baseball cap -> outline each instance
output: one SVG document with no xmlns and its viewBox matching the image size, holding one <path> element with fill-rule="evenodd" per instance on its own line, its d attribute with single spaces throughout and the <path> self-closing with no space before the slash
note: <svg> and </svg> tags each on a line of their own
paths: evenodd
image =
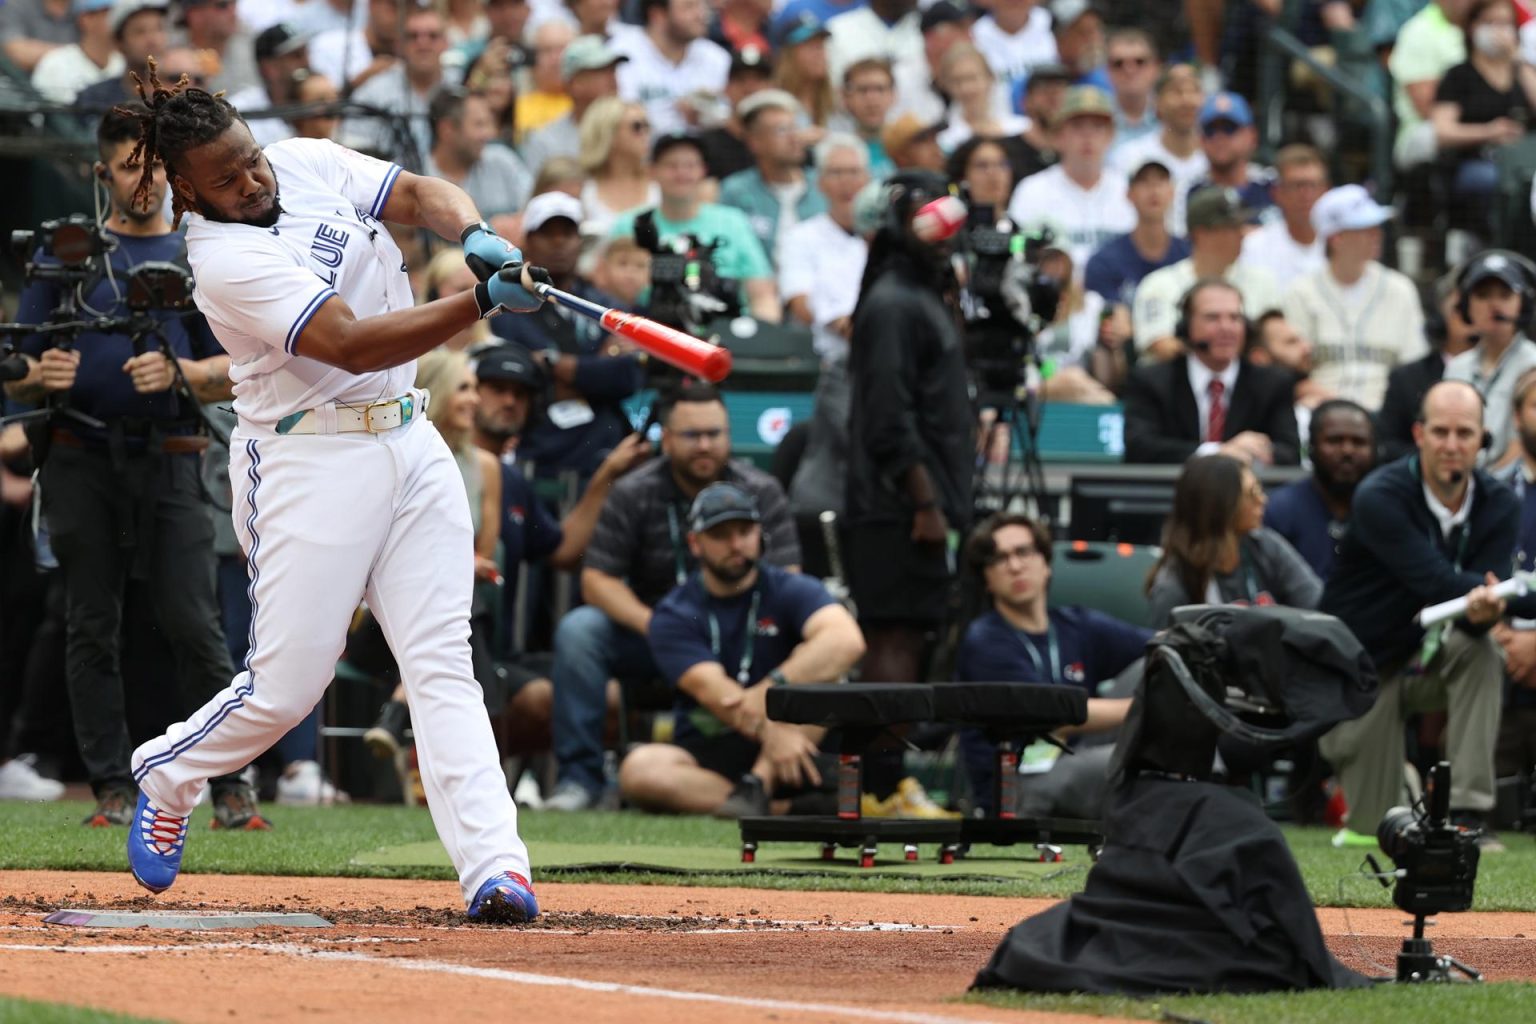
<svg viewBox="0 0 1536 1024">
<path fill-rule="evenodd" d="M 780 17 L 772 27 L 773 43 L 780 48 L 797 45 L 818 37 L 830 35 L 830 31 L 822 20 L 811 10 L 803 9 L 797 13 Z"/>
<path fill-rule="evenodd" d="M 1393 208 L 1378 204 L 1363 187 L 1357 184 L 1350 184 L 1331 189 L 1318 199 L 1311 210 L 1311 222 L 1320 239 L 1325 239 L 1343 231 L 1377 227 L 1395 215 Z"/>
<path fill-rule="evenodd" d="M 697 135 L 689 132 L 671 132 L 659 135 L 654 141 L 651 154 L 652 163 L 659 161 L 665 153 L 680 145 L 692 146 L 702 158 L 707 157 L 702 141 Z"/>
<path fill-rule="evenodd" d="M 591 34 L 577 37 L 568 44 L 562 56 L 560 69 L 562 80 L 568 81 L 578 72 L 605 69 L 629 60 L 627 56 L 616 53 L 602 36 Z"/>
<path fill-rule="evenodd" d="M 937 0 L 922 13 L 920 20 L 920 30 L 925 33 L 931 29 L 943 24 L 964 24 L 967 19 L 961 9 L 949 0 Z"/>
<path fill-rule="evenodd" d="M 1087 14 L 1099 14 L 1102 18 L 1102 13 L 1097 6 L 1089 0 L 1054 0 L 1050 5 L 1053 30 L 1058 32 L 1066 29 Z"/>
<path fill-rule="evenodd" d="M 773 62 L 768 52 L 750 43 L 732 55 L 728 76 L 728 80 L 735 80 L 746 74 L 755 74 L 765 77 L 771 76 L 773 72 Z"/>
<path fill-rule="evenodd" d="M 709 485 L 698 493 L 689 511 L 689 527 L 691 532 L 701 533 L 723 523 L 735 521 L 761 522 L 761 517 L 755 499 L 740 486 L 727 482 L 718 482 Z"/>
<path fill-rule="evenodd" d="M 1128 181 L 1135 182 L 1149 169 L 1159 169 L 1168 177 L 1172 178 L 1172 170 L 1164 159 L 1155 154 L 1148 154 L 1133 163 L 1129 168 Z"/>
<path fill-rule="evenodd" d="M 257 61 L 288 55 L 307 45 L 313 35 L 288 22 L 280 22 L 269 27 L 258 34 L 254 42 L 255 57 Z"/>
<path fill-rule="evenodd" d="M 114 35 L 118 34 L 129 19 L 136 14 L 145 11 L 157 11 L 164 13 L 168 10 L 169 4 L 163 0 L 117 0 L 112 7 L 110 22 L 110 26 Z"/>
<path fill-rule="evenodd" d="M 543 386 L 543 371 L 528 351 L 523 346 L 515 344 L 496 344 L 479 351 L 472 361 L 472 370 L 480 380 L 519 384 L 531 390 L 537 390 Z"/>
<path fill-rule="evenodd" d="M 796 115 L 800 114 L 803 108 L 797 99 L 787 91 L 776 88 L 769 88 L 759 90 L 742 99 L 736 108 L 736 116 L 744 122 L 761 110 L 768 108 L 780 109 Z"/>
<path fill-rule="evenodd" d="M 1113 121 L 1114 109 L 1108 94 L 1094 86 L 1073 86 L 1067 90 L 1051 127 L 1059 126 L 1074 118 L 1081 117 L 1099 117 Z"/>
<path fill-rule="evenodd" d="M 1247 101 L 1239 94 L 1227 91 L 1215 93 L 1207 99 L 1200 110 L 1198 122 L 1199 127 L 1203 130 L 1216 121 L 1225 121 L 1233 124 L 1240 128 L 1252 126 L 1254 121 L 1251 109 Z"/>
<path fill-rule="evenodd" d="M 1241 195 L 1236 189 L 1222 186 L 1208 186 L 1196 190 L 1188 199 L 1186 210 L 1186 225 L 1189 229 L 1239 226 L 1253 222 L 1257 211 L 1244 205 Z"/>
<path fill-rule="evenodd" d="M 564 218 L 578 226 L 582 223 L 584 212 L 580 200 L 562 191 L 555 190 L 541 193 L 531 198 L 525 206 L 523 218 L 523 227 L 526 234 L 536 232 L 553 219 Z"/>
<path fill-rule="evenodd" d="M 930 135 L 936 135 L 947 127 L 947 122 L 928 123 L 911 112 L 906 112 L 884 126 L 881 133 L 882 146 L 887 153 L 902 149 Z"/>
<path fill-rule="evenodd" d="M 1483 281 L 1494 279 L 1501 281 L 1518 294 L 1529 297 L 1533 286 L 1530 267 L 1517 254 L 1504 250 L 1492 249 L 1474 256 L 1459 273 L 1459 283 L 1468 295 Z"/>
<path fill-rule="evenodd" d="M 77 16 L 82 14 L 96 12 L 109 9 L 114 5 L 114 0 L 73 0 L 71 7 L 71 14 Z"/>
</svg>

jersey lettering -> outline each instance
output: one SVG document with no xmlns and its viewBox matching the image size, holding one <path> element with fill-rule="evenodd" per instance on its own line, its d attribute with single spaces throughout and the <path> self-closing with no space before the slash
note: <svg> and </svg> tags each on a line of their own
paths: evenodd
<svg viewBox="0 0 1536 1024">
<path fill-rule="evenodd" d="M 332 268 L 340 267 L 344 254 L 344 250 L 349 238 L 349 233 L 322 223 L 317 229 L 311 247 L 312 256 L 323 265 Z"/>
</svg>

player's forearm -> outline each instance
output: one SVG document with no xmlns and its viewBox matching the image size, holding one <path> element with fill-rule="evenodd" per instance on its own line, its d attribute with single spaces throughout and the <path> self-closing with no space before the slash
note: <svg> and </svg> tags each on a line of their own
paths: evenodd
<svg viewBox="0 0 1536 1024">
<path fill-rule="evenodd" d="M 458 242 L 461 234 L 466 227 L 482 220 L 481 214 L 467 193 L 457 186 L 441 178 L 401 174 L 405 187 L 402 191 L 399 182 L 386 210 L 386 219 L 427 228 L 446 240 Z"/>
<path fill-rule="evenodd" d="M 177 359 L 182 373 L 198 402 L 206 403 L 227 400 L 233 397 L 233 386 L 229 375 L 230 357 L 225 354 L 200 360 Z"/>
<path fill-rule="evenodd" d="M 581 580 L 583 597 L 586 601 L 620 625 L 643 636 L 648 632 L 652 611 L 636 596 L 631 588 L 622 580 L 591 568 L 583 570 Z"/>
<path fill-rule="evenodd" d="M 473 290 L 421 305 L 366 318 L 347 321 L 311 336 L 317 325 L 313 321 L 298 340 L 294 350 L 299 354 L 353 373 L 375 372 L 404 364 L 432 350 L 472 325 L 481 317 Z M 336 302 L 332 300 L 321 307 L 317 322 Z"/>
</svg>

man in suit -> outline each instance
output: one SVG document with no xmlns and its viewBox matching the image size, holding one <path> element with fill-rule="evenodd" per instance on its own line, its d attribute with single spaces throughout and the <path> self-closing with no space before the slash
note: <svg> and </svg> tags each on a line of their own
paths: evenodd
<svg viewBox="0 0 1536 1024">
<path fill-rule="evenodd" d="M 1139 368 L 1129 381 L 1124 394 L 1126 462 L 1181 463 L 1193 455 L 1221 452 L 1251 464 L 1298 464 L 1299 446 L 1290 373 L 1254 365 L 1241 357 L 1246 330 L 1241 293 L 1232 284 L 1217 278 L 1198 280 L 1182 299 L 1177 334 L 1189 350 L 1187 356 Z"/>
</svg>

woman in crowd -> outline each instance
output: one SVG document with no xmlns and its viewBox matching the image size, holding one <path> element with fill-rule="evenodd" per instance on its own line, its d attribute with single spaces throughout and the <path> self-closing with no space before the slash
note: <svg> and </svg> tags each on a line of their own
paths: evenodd
<svg viewBox="0 0 1536 1024">
<path fill-rule="evenodd" d="M 813 16 L 803 15 L 781 30 L 780 47 L 775 73 L 775 84 L 798 100 L 807 118 L 805 141 L 807 145 L 814 145 L 826 131 L 828 120 L 838 110 L 836 94 L 831 81 L 826 45 L 829 30 Z"/>
<path fill-rule="evenodd" d="M 947 172 L 952 183 L 963 188 L 969 205 L 973 208 L 983 206 L 991 207 L 995 216 L 1001 217 L 1006 211 L 1015 183 L 1009 154 L 1000 140 L 987 136 L 973 136 L 958 144 L 947 158 Z"/>
<path fill-rule="evenodd" d="M 464 86 L 467 91 L 484 98 L 490 107 L 497 128 L 496 141 L 511 148 L 517 140 L 519 128 L 516 117 L 517 89 L 513 74 L 510 45 L 498 38 L 491 41 L 466 71 Z"/>
<path fill-rule="evenodd" d="M 462 250 L 445 248 L 436 253 L 429 262 L 422 280 L 421 302 L 427 302 L 472 290 L 479 281 L 465 262 Z M 483 342 L 494 340 L 487 321 L 479 320 L 444 343 L 443 348 L 453 352 L 464 352 Z"/>
<path fill-rule="evenodd" d="M 1322 583 L 1310 567 L 1280 535 L 1262 525 L 1267 495 L 1251 470 L 1236 459 L 1220 454 L 1193 458 L 1187 462 L 1176 484 L 1172 513 L 1165 527 L 1161 556 L 1149 576 L 1147 591 L 1153 628 L 1167 627 L 1174 607 L 1191 604 L 1281 605 L 1313 609 L 1322 597 Z"/>
<path fill-rule="evenodd" d="M 995 75 L 985 57 L 972 44 L 961 42 L 952 46 L 941 59 L 937 77 L 940 88 L 951 98 L 947 128 L 936 137 L 941 148 L 949 152 L 974 135 L 1001 138 L 1020 135 L 1029 125 L 1028 118 L 1009 112 L 1000 105 Z"/>
<path fill-rule="evenodd" d="M 587 223 L 605 235 L 617 214 L 636 207 L 660 204 L 660 189 L 651 177 L 649 157 L 651 141 L 650 124 L 643 105 L 628 103 L 613 97 L 604 97 L 593 102 L 581 120 L 580 129 L 581 146 L 579 160 L 588 177 L 580 194 Z"/>
<path fill-rule="evenodd" d="M 1500 148 L 1521 139 L 1530 125 L 1536 102 L 1536 69 L 1520 60 L 1515 5 L 1509 0 L 1473 0 L 1463 23 L 1467 60 L 1449 69 L 1438 84 L 1430 117 L 1443 164 L 1450 175 L 1450 209 L 1452 226 L 1473 232 L 1485 243 L 1491 235 L 1491 200 L 1498 183 L 1494 156 Z"/>
</svg>

